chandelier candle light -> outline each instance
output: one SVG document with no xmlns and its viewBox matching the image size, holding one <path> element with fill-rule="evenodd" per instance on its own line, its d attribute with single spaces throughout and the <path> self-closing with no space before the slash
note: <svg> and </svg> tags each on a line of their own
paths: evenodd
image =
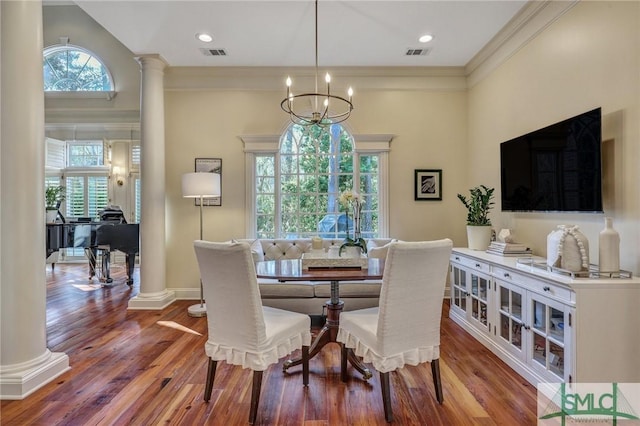
<svg viewBox="0 0 640 426">
<path fill-rule="evenodd" d="M 344 121 L 349 117 L 353 108 L 352 98 L 354 93 L 350 86 L 348 90 L 348 99 L 343 97 L 331 94 L 330 89 L 331 76 L 327 72 L 325 76 L 326 88 L 326 93 L 319 93 L 318 88 L 318 1 L 315 2 L 315 92 L 294 95 L 291 89 L 292 81 L 290 77 L 286 78 L 287 96 L 281 101 L 281 107 L 285 112 L 289 114 L 292 122 L 301 125 L 327 125 Z M 311 103 L 311 112 L 307 112 Z"/>
</svg>

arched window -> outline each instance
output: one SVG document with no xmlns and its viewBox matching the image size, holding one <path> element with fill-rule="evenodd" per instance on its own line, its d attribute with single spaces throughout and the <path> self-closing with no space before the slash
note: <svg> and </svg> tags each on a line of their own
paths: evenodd
<svg viewBox="0 0 640 426">
<path fill-rule="evenodd" d="M 386 237 L 386 168 L 388 144 L 380 140 L 390 135 L 361 136 L 361 144 L 340 124 L 325 126 L 303 126 L 292 124 L 278 137 L 242 137 L 248 159 L 251 163 L 250 171 L 247 203 L 252 207 L 246 235 L 262 238 L 298 238 L 316 236 L 338 239 L 346 237 L 347 228 L 351 233 L 353 225 L 345 214 L 345 208 L 337 201 L 344 190 L 353 190 L 361 195 L 364 203 L 361 215 L 361 231 L 364 238 Z"/>
<path fill-rule="evenodd" d="M 44 92 L 98 92 L 111 98 L 115 92 L 113 79 L 108 69 L 100 59 L 91 52 L 81 47 L 70 45 L 56 45 L 45 49 L 43 54 L 44 60 L 43 66 L 44 84 Z"/>
</svg>

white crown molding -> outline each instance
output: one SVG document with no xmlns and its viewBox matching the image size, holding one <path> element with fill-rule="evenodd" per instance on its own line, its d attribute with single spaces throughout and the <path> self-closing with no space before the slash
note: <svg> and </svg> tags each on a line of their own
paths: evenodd
<svg viewBox="0 0 640 426">
<path fill-rule="evenodd" d="M 94 123 L 100 123 L 116 125 L 121 124 L 138 124 L 140 120 L 140 111 L 137 109 L 110 109 L 98 107 L 92 108 L 83 107 L 74 108 L 70 107 L 58 108 L 47 106 L 45 109 L 45 121 L 47 125 L 52 125 L 56 123 L 86 123 L 90 125 Z"/>
<path fill-rule="evenodd" d="M 108 140 L 136 140 L 140 138 L 140 127 L 139 123 L 76 123 L 69 122 L 65 123 L 49 123 L 45 124 L 45 136 L 61 140 L 101 139 Z"/>
<path fill-rule="evenodd" d="M 264 91 L 281 91 L 285 94 L 285 81 L 287 76 L 291 76 L 297 91 L 313 90 L 315 82 L 315 69 L 308 67 L 170 67 L 165 70 L 164 87 L 166 91 L 201 90 L 241 90 Z M 332 75 L 332 89 L 336 91 L 346 90 L 351 85 L 356 91 L 369 90 L 418 90 L 455 91 L 466 90 L 465 68 L 460 67 L 344 67 L 325 69 L 321 67 L 321 71 L 329 71 Z"/>
<path fill-rule="evenodd" d="M 81 123 L 70 122 L 64 123 L 48 123 L 44 126 L 46 130 L 98 130 L 125 131 L 135 131 L 140 130 L 140 125 L 138 122 L 132 123 Z"/>
<path fill-rule="evenodd" d="M 560 1 L 548 0 L 543 1 L 531 0 L 479 53 L 474 56 L 465 67 L 468 87 L 472 87 L 488 75 L 522 48 L 581 0 Z"/>
</svg>

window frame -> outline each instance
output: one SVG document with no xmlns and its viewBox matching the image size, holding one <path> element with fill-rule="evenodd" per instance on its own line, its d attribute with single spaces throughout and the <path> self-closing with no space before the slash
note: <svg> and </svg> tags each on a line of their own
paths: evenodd
<svg viewBox="0 0 640 426">
<path fill-rule="evenodd" d="M 83 139 L 81 140 L 75 139 L 66 141 L 66 165 L 65 170 L 74 172 L 83 171 L 89 171 L 93 172 L 98 171 L 102 171 L 109 172 L 110 152 L 110 146 L 102 139 Z M 72 147 L 77 146 L 89 146 L 92 145 L 102 145 L 102 164 L 93 166 L 73 166 L 68 163 L 75 157 L 71 154 Z"/>
<path fill-rule="evenodd" d="M 389 167 L 388 154 L 393 135 L 385 134 L 353 134 L 349 132 L 353 138 L 354 150 L 354 170 L 359 170 L 359 161 L 360 155 L 370 155 L 374 154 L 378 156 L 379 184 L 379 223 L 378 238 L 387 238 L 389 234 Z M 246 135 L 239 138 L 244 145 L 245 159 L 245 190 L 246 198 L 245 237 L 250 238 L 256 238 L 257 233 L 256 222 L 255 160 L 257 155 L 275 155 L 277 168 L 279 164 L 279 156 L 281 135 Z"/>
<path fill-rule="evenodd" d="M 63 185 L 65 185 L 67 193 L 67 198 L 64 204 L 65 208 L 65 213 L 67 220 L 76 220 L 80 217 L 90 217 L 93 219 L 97 219 L 97 213 L 102 209 L 97 209 L 95 216 L 91 216 L 91 212 L 89 212 L 89 187 L 90 189 L 89 180 L 91 178 L 98 178 L 105 179 L 106 196 L 107 200 L 105 207 L 109 204 L 110 195 L 109 182 L 109 173 L 99 170 L 94 170 L 90 171 L 84 170 L 70 169 L 64 173 Z M 74 216 L 68 212 L 67 205 L 71 200 L 69 184 L 66 180 L 70 178 L 83 178 L 83 189 L 84 211 L 82 216 Z"/>
<path fill-rule="evenodd" d="M 88 49 L 76 45 L 68 44 L 56 44 L 43 49 L 43 79 L 44 77 L 44 67 L 46 66 L 47 56 L 63 51 L 78 51 L 88 55 L 97 60 L 101 65 L 108 79 L 111 90 L 63 90 L 59 91 L 55 90 L 44 90 L 45 97 L 50 98 L 83 98 L 87 99 L 96 98 L 105 98 L 111 101 L 116 95 L 116 85 L 111 72 L 104 61 L 96 54 Z"/>
</svg>

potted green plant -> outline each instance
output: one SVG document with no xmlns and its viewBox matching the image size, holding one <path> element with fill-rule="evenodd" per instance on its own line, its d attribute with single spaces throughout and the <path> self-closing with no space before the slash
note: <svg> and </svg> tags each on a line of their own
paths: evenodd
<svg viewBox="0 0 640 426">
<path fill-rule="evenodd" d="M 480 185 L 471 189 L 469 198 L 461 194 L 456 195 L 467 209 L 467 227 L 468 245 L 470 249 L 477 250 L 486 250 L 490 244 L 491 238 L 491 222 L 488 215 L 494 204 L 493 199 L 494 188 L 489 188 L 484 185 Z"/>
<path fill-rule="evenodd" d="M 46 187 L 45 192 L 45 200 L 46 218 L 46 222 L 49 223 L 55 222 L 57 216 L 58 208 L 58 202 L 64 201 L 66 197 L 66 188 L 61 185 L 52 185 Z"/>
</svg>

